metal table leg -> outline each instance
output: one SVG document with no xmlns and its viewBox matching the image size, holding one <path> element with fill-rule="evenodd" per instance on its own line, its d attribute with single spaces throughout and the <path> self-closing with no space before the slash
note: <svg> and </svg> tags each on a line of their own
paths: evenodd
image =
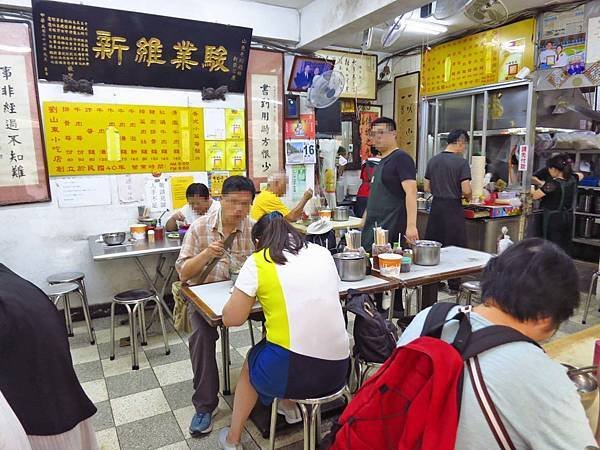
<svg viewBox="0 0 600 450">
<path fill-rule="evenodd" d="M 148 273 L 142 263 L 140 257 L 136 257 L 134 258 L 139 269 L 148 284 L 157 294 L 159 298 L 159 301 L 165 310 L 170 319 L 173 320 L 173 316 L 171 311 L 164 301 L 164 298 L 159 294 L 164 293 L 164 290 L 159 290 L 156 285 L 156 282 L 151 279 Z M 158 277 L 160 273 L 160 269 L 164 261 L 163 259 L 161 263 L 162 255 L 157 265 L 156 281 L 158 281 Z M 165 285 L 167 282 L 165 280 Z"/>
<path fill-rule="evenodd" d="M 394 310 L 395 300 L 395 295 L 396 289 L 392 289 L 390 292 L 390 304 L 388 312 L 388 318 L 391 322 L 393 319 Z"/>
<path fill-rule="evenodd" d="M 223 377 L 223 395 L 231 395 L 230 376 L 230 356 L 229 339 L 228 328 L 220 325 L 221 337 L 222 363 Z"/>
</svg>

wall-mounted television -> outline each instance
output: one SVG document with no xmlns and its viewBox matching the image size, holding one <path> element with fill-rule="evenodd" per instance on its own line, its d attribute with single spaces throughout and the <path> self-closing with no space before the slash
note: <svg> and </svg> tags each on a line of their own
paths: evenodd
<svg viewBox="0 0 600 450">
<path fill-rule="evenodd" d="M 288 84 L 288 91 L 305 92 L 311 87 L 314 77 L 327 71 L 332 70 L 335 62 L 324 59 L 299 56 L 295 56 Z"/>
<path fill-rule="evenodd" d="M 317 133 L 328 134 L 341 134 L 341 103 L 339 99 L 327 108 L 315 108 L 316 131 Z"/>
</svg>

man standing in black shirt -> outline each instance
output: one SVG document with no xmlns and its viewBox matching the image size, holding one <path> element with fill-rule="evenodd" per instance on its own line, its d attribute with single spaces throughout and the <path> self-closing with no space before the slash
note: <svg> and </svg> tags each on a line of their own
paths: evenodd
<svg viewBox="0 0 600 450">
<path fill-rule="evenodd" d="M 389 231 L 389 237 L 390 243 L 400 240 L 399 235 L 404 234 L 411 241 L 419 239 L 416 222 L 417 214 L 417 196 L 416 169 L 413 159 L 405 152 L 397 147 L 396 132 L 396 123 L 391 119 L 384 116 L 373 121 L 371 131 L 372 144 L 381 154 L 381 159 L 379 164 L 375 169 L 366 210 L 363 216 L 364 230 L 362 234 L 362 246 L 367 252 L 371 252 L 374 238 L 373 231 L 375 224 Z"/>
<path fill-rule="evenodd" d="M 462 157 L 469 139 L 467 131 L 458 129 L 450 132 L 447 139 L 447 147 L 443 152 L 433 157 L 428 163 L 425 175 L 425 191 L 433 193 L 433 199 L 426 232 L 426 239 L 440 242 L 445 246 L 453 246 L 466 247 L 467 242 L 465 217 L 461 202 L 463 197 L 470 201 L 472 196 L 471 181 L 471 173 L 469 163 Z M 450 289 L 458 290 L 460 280 L 449 280 Z"/>
</svg>

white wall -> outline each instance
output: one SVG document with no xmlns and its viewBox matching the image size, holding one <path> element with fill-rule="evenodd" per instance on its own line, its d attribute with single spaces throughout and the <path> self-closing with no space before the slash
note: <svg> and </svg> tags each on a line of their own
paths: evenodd
<svg viewBox="0 0 600 450">
<path fill-rule="evenodd" d="M 75 270 L 85 272 L 90 303 L 107 303 L 116 292 L 128 289 L 147 286 L 132 259 L 95 263 L 90 256 L 87 240 L 87 236 L 111 231 L 126 230 L 128 225 L 137 218 L 137 205 L 119 205 L 117 194 L 117 176 L 111 176 L 112 204 L 108 206 L 93 206 L 77 208 L 59 208 L 56 197 L 55 177 L 50 179 L 53 202 L 14 206 L 0 207 L 0 221 L 3 225 L 3 232 L 0 236 L 0 261 L 24 277 L 42 287 L 47 276 L 58 271 Z M 295 10 L 239 0 L 222 0 L 218 2 L 173 0 L 167 2 L 160 0 L 134 0 L 126 2 L 115 0 L 88 0 L 84 1 L 66 0 L 68 2 L 198 20 L 252 27 L 256 36 L 294 42 L 299 41 L 299 13 Z M 165 89 L 95 85 L 93 97 L 63 92 L 61 84 L 39 82 L 40 102 L 61 101 L 184 106 L 207 106 L 201 99 L 201 92 Z M 217 101 L 209 104 L 214 107 L 244 108 L 244 96 L 239 94 L 228 94 L 226 102 Z M 0 0 L 0 6 L 31 8 L 31 0 Z M 146 257 L 143 263 L 152 268 L 156 257 Z"/>
<path fill-rule="evenodd" d="M 67 3 L 81 4 L 112 9 L 119 9 L 159 15 L 211 22 L 253 28 L 253 36 L 288 42 L 299 42 L 299 24 L 300 16 L 298 10 L 239 0 L 220 0 L 216 1 L 202 0 L 124 0 L 60 0 Z M 31 8 L 31 0 L 0 0 L 0 6 L 7 6 L 15 8 Z"/>
<path fill-rule="evenodd" d="M 44 286 L 46 277 L 52 273 L 68 270 L 77 270 L 85 273 L 90 303 L 107 303 L 115 293 L 128 289 L 146 287 L 145 282 L 138 270 L 133 259 L 129 259 L 101 262 L 94 262 L 91 258 L 87 241 L 88 236 L 112 231 L 127 230 L 129 224 L 137 220 L 137 205 L 120 205 L 117 197 L 116 176 L 111 176 L 112 204 L 108 206 L 94 206 L 75 208 L 59 208 L 56 196 L 55 177 L 50 178 L 53 202 L 0 207 L 0 222 L 4 231 L 0 234 L 0 262 L 39 286 Z M 178 90 L 107 86 L 94 86 L 94 96 L 62 92 L 61 84 L 39 82 L 40 103 L 48 101 L 63 101 L 132 104 L 244 108 L 244 97 L 240 94 L 228 94 L 226 102 L 202 102 L 200 92 Z M 144 257 L 146 266 L 153 267 L 156 257 Z"/>
<path fill-rule="evenodd" d="M 394 106 L 394 84 L 393 82 L 395 76 L 401 75 L 412 72 L 420 71 L 421 63 L 421 54 L 411 56 L 398 58 L 393 58 L 390 64 L 391 75 L 390 79 L 392 82 L 385 85 L 378 90 L 377 104 L 381 104 L 383 107 L 383 115 L 387 117 L 393 118 L 394 112 L 393 110 Z M 378 73 L 383 69 L 383 65 L 378 66 Z"/>
</svg>

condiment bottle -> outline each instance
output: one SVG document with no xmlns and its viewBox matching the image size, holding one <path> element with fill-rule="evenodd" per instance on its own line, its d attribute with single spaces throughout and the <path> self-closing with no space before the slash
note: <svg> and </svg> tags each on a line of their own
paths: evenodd
<svg viewBox="0 0 600 450">
<path fill-rule="evenodd" d="M 410 272 L 411 266 L 411 258 L 406 256 L 403 256 L 401 262 L 401 267 L 400 272 L 402 273 L 406 273 Z"/>
<path fill-rule="evenodd" d="M 413 253 L 412 249 L 404 249 L 403 251 L 403 255 L 404 257 L 408 257 L 410 261 L 409 262 L 411 265 L 412 263 L 413 257 Z"/>
<path fill-rule="evenodd" d="M 155 240 L 164 240 L 164 227 L 163 227 L 160 225 L 159 225 L 155 228 L 154 232 L 155 236 Z"/>
<path fill-rule="evenodd" d="M 147 233 L 148 238 L 148 242 L 150 243 L 154 243 L 155 241 L 155 231 L 153 230 L 149 230 Z"/>
<path fill-rule="evenodd" d="M 401 247 L 399 242 L 395 242 L 393 246 L 393 252 L 394 254 L 403 255 L 403 251 Z"/>
</svg>

